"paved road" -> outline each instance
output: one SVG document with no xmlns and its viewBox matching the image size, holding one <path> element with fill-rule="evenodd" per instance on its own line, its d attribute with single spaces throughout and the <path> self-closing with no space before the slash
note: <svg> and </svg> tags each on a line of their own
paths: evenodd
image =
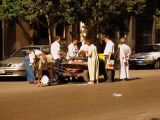
<svg viewBox="0 0 160 120">
<path fill-rule="evenodd" d="M 160 70 L 132 70 L 130 72 L 132 80 L 124 82 L 104 83 L 94 85 L 78 84 L 68 84 L 56 86 L 44 87 L 39 88 L 35 85 L 28 84 L 26 81 L 8 81 L 6 82 L 0 81 L 0 120 L 151 120 L 151 118 L 160 118 L 160 74 Z M 114 96 L 114 92 L 122 96 Z M 116 77 L 118 77 L 118 71 L 116 71 Z"/>
</svg>

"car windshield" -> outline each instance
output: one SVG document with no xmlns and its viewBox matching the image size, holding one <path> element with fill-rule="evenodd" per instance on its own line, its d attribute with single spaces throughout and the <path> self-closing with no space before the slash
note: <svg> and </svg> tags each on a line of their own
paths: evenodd
<svg viewBox="0 0 160 120">
<path fill-rule="evenodd" d="M 156 52 L 160 51 L 160 45 L 146 45 L 144 51 L 145 52 Z"/>
<path fill-rule="evenodd" d="M 10 56 L 15 57 L 25 57 L 26 53 L 27 50 L 32 49 L 37 50 L 35 49 L 40 50 L 40 48 L 23 48 L 17 51 Z"/>
</svg>

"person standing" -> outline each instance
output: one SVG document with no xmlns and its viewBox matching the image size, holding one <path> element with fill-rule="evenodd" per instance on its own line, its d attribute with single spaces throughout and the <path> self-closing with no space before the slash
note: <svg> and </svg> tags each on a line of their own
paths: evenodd
<svg viewBox="0 0 160 120">
<path fill-rule="evenodd" d="M 121 38 L 120 41 L 120 45 L 117 47 L 119 47 L 119 51 L 120 63 L 120 79 L 123 80 L 127 80 L 129 77 L 129 62 L 128 62 L 130 54 L 131 54 L 131 50 L 129 46 L 125 44 L 126 40 L 125 38 Z"/>
<path fill-rule="evenodd" d="M 57 70 L 55 74 L 55 84 L 60 84 L 61 81 L 60 78 L 61 80 L 60 76 L 59 71 L 60 73 L 60 65 L 62 60 L 60 54 L 60 43 L 61 39 L 60 36 L 56 36 L 55 39 L 55 40 L 51 45 L 51 54 L 53 58 L 55 61 L 55 65 Z"/>
<path fill-rule="evenodd" d="M 90 39 L 86 39 L 86 43 L 88 46 L 88 50 L 83 52 L 87 53 L 86 54 L 88 58 L 88 67 L 90 82 L 89 80 L 88 84 L 94 84 L 95 80 L 98 84 L 99 74 L 99 61 L 98 57 L 97 50 L 96 46 L 93 45 L 91 40 Z"/>
<path fill-rule="evenodd" d="M 108 76 L 104 76 L 104 78 L 108 84 L 108 82 L 113 82 L 114 80 L 115 73 L 114 66 L 114 49 L 115 45 L 112 41 L 112 39 L 111 41 L 108 35 L 103 35 L 103 38 L 101 39 L 105 40 L 106 45 L 104 51 L 105 58 L 105 62 L 106 68 L 105 66 L 106 70 L 106 75 Z M 108 65 L 111 64 L 111 67 L 107 67 L 107 65 Z"/>
<path fill-rule="evenodd" d="M 24 63 L 27 77 L 27 81 L 30 83 L 36 83 L 34 71 L 34 65 L 33 67 L 34 62 L 34 58 L 33 60 L 31 56 L 32 51 L 31 50 L 27 50 L 29 51 L 26 51 L 26 56 L 24 58 Z"/>
<path fill-rule="evenodd" d="M 88 49 L 88 44 L 87 46 L 86 41 L 82 42 L 82 45 L 80 46 L 79 53 L 82 51 L 87 51 Z"/>
<path fill-rule="evenodd" d="M 68 48 L 67 57 L 65 58 L 70 59 L 71 59 L 77 56 L 78 50 L 78 45 L 77 47 L 78 41 L 76 38 L 73 38 L 72 43 L 69 44 Z"/>
</svg>

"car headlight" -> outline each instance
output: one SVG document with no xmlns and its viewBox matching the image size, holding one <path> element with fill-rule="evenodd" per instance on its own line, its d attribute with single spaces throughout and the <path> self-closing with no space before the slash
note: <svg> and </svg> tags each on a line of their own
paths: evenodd
<svg viewBox="0 0 160 120">
<path fill-rule="evenodd" d="M 152 56 L 146 56 L 145 59 L 152 60 L 155 58 Z"/>
<path fill-rule="evenodd" d="M 23 65 L 23 63 L 14 63 L 16 64 L 12 64 L 11 67 L 22 67 Z"/>
</svg>

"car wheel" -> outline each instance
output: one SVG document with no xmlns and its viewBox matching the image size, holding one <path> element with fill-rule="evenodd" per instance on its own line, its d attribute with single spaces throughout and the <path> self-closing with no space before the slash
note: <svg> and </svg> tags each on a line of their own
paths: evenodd
<svg viewBox="0 0 160 120">
<path fill-rule="evenodd" d="M 157 60 L 154 66 L 155 69 L 160 69 L 160 60 Z"/>
</svg>

